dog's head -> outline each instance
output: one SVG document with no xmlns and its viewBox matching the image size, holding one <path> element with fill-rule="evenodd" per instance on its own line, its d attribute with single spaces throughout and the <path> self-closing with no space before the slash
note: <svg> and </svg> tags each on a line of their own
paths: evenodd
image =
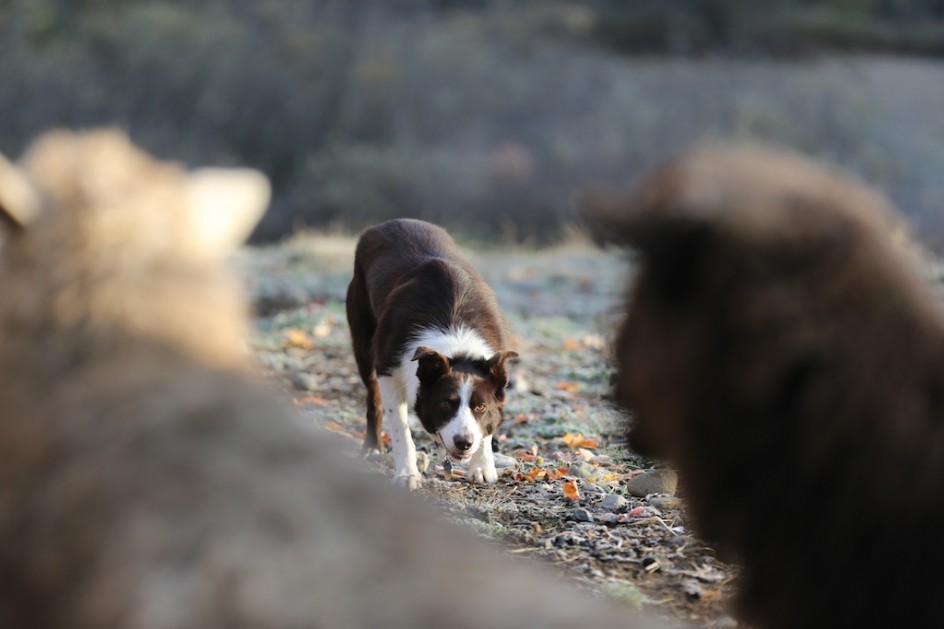
<svg viewBox="0 0 944 629">
<path fill-rule="evenodd" d="M 448 357 L 426 346 L 419 346 L 411 359 L 418 362 L 417 375 L 419 383 L 414 410 L 426 430 L 438 437 L 450 455 L 457 460 L 465 460 L 477 451 L 485 437 L 494 433 L 500 424 L 508 379 L 505 362 L 518 356 L 516 352 L 508 350 L 496 352 L 490 358 L 473 358 L 465 356 Z"/>
</svg>

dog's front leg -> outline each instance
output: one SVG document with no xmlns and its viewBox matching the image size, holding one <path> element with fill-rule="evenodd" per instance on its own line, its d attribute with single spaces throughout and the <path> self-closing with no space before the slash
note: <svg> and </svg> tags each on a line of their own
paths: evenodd
<svg viewBox="0 0 944 629">
<path fill-rule="evenodd" d="M 416 452 L 409 425 L 408 408 L 404 387 L 395 376 L 380 376 L 378 381 L 384 408 L 384 423 L 390 435 L 395 464 L 395 473 L 392 480 L 394 484 L 414 490 L 421 486 L 422 481 L 416 462 Z"/>
<path fill-rule="evenodd" d="M 487 435 L 481 441 L 479 447 L 470 459 L 469 468 L 469 481 L 475 483 L 496 483 L 498 478 L 492 451 L 492 435 Z"/>
</svg>

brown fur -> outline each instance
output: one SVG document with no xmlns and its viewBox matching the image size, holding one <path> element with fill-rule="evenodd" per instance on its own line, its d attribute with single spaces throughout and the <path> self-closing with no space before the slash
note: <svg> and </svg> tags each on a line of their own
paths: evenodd
<svg viewBox="0 0 944 629">
<path fill-rule="evenodd" d="M 630 290 L 630 306 L 617 341 L 619 401 L 634 412 L 630 443 L 641 452 L 663 458 L 676 466 L 698 531 L 744 565 L 738 606 L 743 619 L 762 627 L 938 626 L 944 616 L 944 602 L 932 572 L 944 559 L 944 318 L 929 287 L 893 239 L 889 204 L 855 179 L 790 153 L 754 146 L 712 146 L 693 150 L 656 171 L 627 206 L 603 212 L 612 231 L 639 253 L 639 268 Z"/>
<path fill-rule="evenodd" d="M 358 469 L 328 440 L 279 405 L 254 375 L 243 345 L 246 326 L 242 297 L 222 265 L 225 247 L 207 245 L 241 217 L 224 213 L 218 230 L 192 215 L 191 175 L 145 156 L 117 132 L 59 133 L 43 138 L 20 164 L 39 196 L 39 217 L 9 238 L 0 252 L 0 563 L 0 626 L 37 629 L 284 628 L 300 627 L 351 628 L 573 626 L 612 627 L 634 623 L 632 615 L 581 594 L 522 563 L 499 558 L 488 547 L 470 553 L 477 541 L 442 524 L 429 507 Z M 231 211 L 260 190 L 254 183 L 225 198 Z M 1 207 L 14 223 L 25 214 Z"/>
</svg>

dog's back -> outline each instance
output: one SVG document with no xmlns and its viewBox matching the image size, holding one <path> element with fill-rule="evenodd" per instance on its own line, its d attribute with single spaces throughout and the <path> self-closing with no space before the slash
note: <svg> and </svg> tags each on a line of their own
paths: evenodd
<svg viewBox="0 0 944 629">
<path fill-rule="evenodd" d="M 632 203 L 610 214 L 610 227 L 641 254 L 630 305 L 616 348 L 621 365 L 617 397 L 634 412 L 631 440 L 635 448 L 677 464 L 698 530 L 744 564 L 740 603 L 746 618 L 762 627 L 899 625 L 932 626 L 944 615 L 944 602 L 922 568 L 944 560 L 944 329 L 941 306 L 893 239 L 888 202 L 859 182 L 788 153 L 755 147 L 708 147 L 681 156 L 648 179 Z"/>
<path fill-rule="evenodd" d="M 188 174 L 142 155 L 117 133 L 51 135 L 31 151 L 14 177 L 31 186 L 38 216 L 0 248 L 0 616 L 0 626 L 43 628 L 325 627 L 329 628 L 526 626 L 651 626 L 627 613 L 583 595 L 521 563 L 504 560 L 438 521 L 434 510 L 360 470 L 323 437 L 277 403 L 252 373 L 244 345 L 246 324 L 240 292 L 224 271 L 223 258 L 241 234 L 226 229 L 243 214 L 257 217 L 266 196 L 259 175 Z M 223 201 L 218 230 L 191 213 Z"/>
<path fill-rule="evenodd" d="M 361 234 L 355 254 L 354 269 L 355 278 L 363 281 L 373 317 L 378 320 L 386 309 L 398 308 L 402 312 L 395 320 L 404 327 L 385 331 L 380 335 L 374 348 L 376 361 L 382 370 L 390 365 L 410 334 L 425 328 L 440 327 L 444 329 L 462 324 L 477 328 L 492 348 L 507 348 L 512 341 L 507 324 L 492 291 L 476 271 L 461 255 L 453 239 L 443 228 L 423 221 L 411 219 L 393 219 L 372 227 Z"/>
</svg>

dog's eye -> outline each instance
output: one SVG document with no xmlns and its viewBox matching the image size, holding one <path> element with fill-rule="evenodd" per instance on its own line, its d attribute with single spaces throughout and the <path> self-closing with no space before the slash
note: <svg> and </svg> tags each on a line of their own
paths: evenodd
<svg viewBox="0 0 944 629">
<path fill-rule="evenodd" d="M 486 406 L 484 403 L 480 403 L 475 406 L 473 410 L 477 413 L 481 413 L 485 412 L 486 408 Z"/>
<path fill-rule="evenodd" d="M 451 405 L 449 401 L 445 400 L 439 402 L 439 407 L 443 409 L 449 409 Z"/>
</svg>

